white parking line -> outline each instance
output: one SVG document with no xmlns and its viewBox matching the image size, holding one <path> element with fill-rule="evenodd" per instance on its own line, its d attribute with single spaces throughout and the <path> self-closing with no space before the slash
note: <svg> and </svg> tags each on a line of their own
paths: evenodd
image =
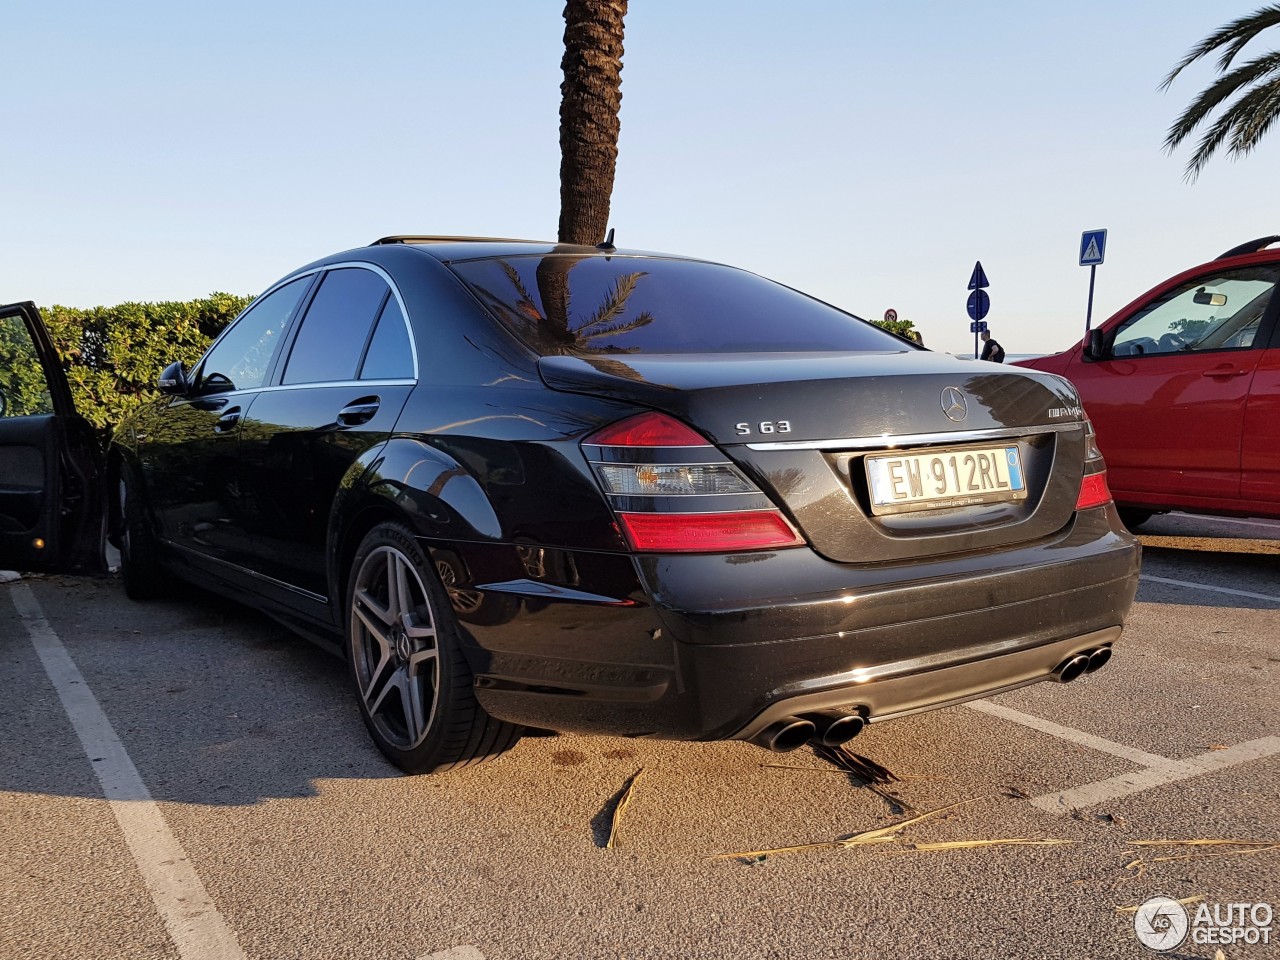
<svg viewBox="0 0 1280 960">
<path fill-rule="evenodd" d="M 420 957 L 419 960 L 487 960 L 478 948 L 470 945 L 461 945 Z"/>
<path fill-rule="evenodd" d="M 1074 809 L 1088 807 L 1105 801 L 1124 797 L 1254 760 L 1280 754 L 1280 737 L 1273 736 L 1245 742 L 1223 750 L 1210 752 L 1182 760 L 1169 760 L 1163 764 L 1063 791 L 1041 795 L 1030 800 L 1031 804 L 1046 811 L 1065 814 Z"/>
<path fill-rule="evenodd" d="M 182 960 L 247 960 L 244 952 L 216 907 L 146 787 L 114 729 L 63 644 L 44 617 L 41 608 L 26 583 L 15 583 L 7 589 L 43 666 L 88 757 L 143 880 Z"/>
<path fill-rule="evenodd" d="M 1194 515 L 1194 519 L 1198 521 L 1207 521 L 1257 527 L 1274 530 L 1280 529 L 1280 524 L 1270 521 L 1261 519 L 1255 520 L 1250 520 L 1235 518 L 1208 516 L 1206 515 Z"/>
<path fill-rule="evenodd" d="M 1233 589 L 1167 578 L 1144 573 L 1140 575 L 1140 579 L 1152 582 L 1236 596 L 1273 602 L 1280 605 L 1280 596 Z"/>
<path fill-rule="evenodd" d="M 1152 754 L 1072 728 L 1066 727 L 1048 720 L 981 700 L 964 704 L 970 709 L 1026 726 L 1062 740 L 1074 743 L 1096 751 L 1119 757 L 1140 766 L 1153 767 L 1169 764 L 1169 758 Z"/>
</svg>

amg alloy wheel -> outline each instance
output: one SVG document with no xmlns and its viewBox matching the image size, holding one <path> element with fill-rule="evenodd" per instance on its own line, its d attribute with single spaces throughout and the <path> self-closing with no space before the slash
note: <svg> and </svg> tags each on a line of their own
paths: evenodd
<svg viewBox="0 0 1280 960">
<path fill-rule="evenodd" d="M 448 599 L 412 534 L 397 523 L 382 523 L 365 536 L 353 562 L 348 595 L 348 653 L 361 711 L 374 742 L 391 761 L 408 773 L 427 773 L 491 757 L 509 749 L 519 737 L 519 728 L 488 716 L 474 699 L 471 671 L 466 663 Z"/>
</svg>

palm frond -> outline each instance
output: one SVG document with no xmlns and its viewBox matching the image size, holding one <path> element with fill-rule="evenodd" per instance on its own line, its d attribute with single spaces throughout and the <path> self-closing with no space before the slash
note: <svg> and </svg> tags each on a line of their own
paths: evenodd
<svg viewBox="0 0 1280 960">
<path fill-rule="evenodd" d="M 1271 74 L 1280 71 L 1280 50 L 1256 58 L 1221 77 L 1198 95 L 1177 119 L 1166 136 L 1165 149 L 1171 152 L 1198 127 L 1215 108 L 1247 86 L 1259 82 Z"/>
<path fill-rule="evenodd" d="M 576 332 L 584 342 L 623 334 L 650 324 L 655 319 L 650 312 L 643 312 L 630 321 L 623 321 L 608 327 L 595 329 L 585 334 L 581 334 L 581 328 Z"/>
<path fill-rule="evenodd" d="M 1236 145 L 1234 141 L 1240 139 L 1239 129 L 1265 124 L 1267 128 L 1274 122 L 1274 113 L 1280 106 L 1274 86 L 1280 86 L 1280 80 L 1249 92 L 1241 97 L 1218 117 L 1201 139 L 1184 173 L 1184 180 L 1194 181 L 1212 156 L 1230 137 L 1233 142 L 1227 148 L 1228 156 L 1237 157 L 1246 153 L 1255 146 L 1261 133 L 1251 143 Z M 1258 115 L 1259 107 L 1270 100 L 1273 117 L 1268 121 Z"/>
<path fill-rule="evenodd" d="M 524 285 L 520 276 L 513 266 L 503 259 L 499 263 L 504 273 L 515 289 L 519 298 L 518 306 L 527 308 L 527 312 L 532 316 L 542 317 L 542 312 L 538 307 L 531 294 Z"/>
<path fill-rule="evenodd" d="M 1262 138 L 1280 117 L 1280 76 L 1265 85 L 1257 88 L 1246 96 L 1252 101 L 1251 107 L 1252 111 L 1246 122 L 1237 125 L 1233 133 L 1229 154 L 1235 156 L 1243 155 L 1256 147 Z"/>
<path fill-rule="evenodd" d="M 645 271 L 621 275 L 617 278 L 613 288 L 591 318 L 577 328 L 577 332 L 581 332 L 589 328 L 606 324 L 619 317 L 626 308 L 627 302 L 637 286 L 639 279 L 645 276 Z"/>
<path fill-rule="evenodd" d="M 1252 14 L 1238 18 L 1219 29 L 1192 48 L 1164 79 L 1158 89 L 1167 90 L 1176 77 L 1187 67 L 1221 48 L 1226 47 L 1218 61 L 1217 68 L 1219 72 L 1226 70 L 1243 48 L 1262 31 L 1269 27 L 1280 24 L 1280 4 L 1273 4 L 1259 9 Z"/>
</svg>

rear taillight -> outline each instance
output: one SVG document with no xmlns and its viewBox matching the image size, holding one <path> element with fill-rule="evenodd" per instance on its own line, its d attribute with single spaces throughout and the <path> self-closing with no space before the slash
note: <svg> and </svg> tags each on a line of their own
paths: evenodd
<svg viewBox="0 0 1280 960">
<path fill-rule="evenodd" d="M 1105 467 L 1092 424 L 1086 419 L 1085 424 L 1085 474 L 1082 479 L 1075 509 L 1078 511 L 1107 505 L 1113 501 L 1107 482 Z"/>
<path fill-rule="evenodd" d="M 735 552 L 801 546 L 804 541 L 764 493 L 699 432 L 667 415 L 649 411 L 603 428 L 584 440 L 582 446 L 633 550 L 651 552 Z"/>
<path fill-rule="evenodd" d="M 1105 471 L 1098 473 L 1090 474 L 1083 477 L 1077 503 L 1075 507 L 1076 511 L 1104 506 L 1112 501 L 1112 497 L 1108 485 Z"/>
</svg>

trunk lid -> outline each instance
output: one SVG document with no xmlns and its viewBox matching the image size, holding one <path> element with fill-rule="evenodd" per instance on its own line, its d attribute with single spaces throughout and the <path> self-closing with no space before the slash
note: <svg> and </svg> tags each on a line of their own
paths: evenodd
<svg viewBox="0 0 1280 960">
<path fill-rule="evenodd" d="M 707 435 L 783 509 L 817 552 L 838 562 L 886 562 L 1010 546 L 1051 535 L 1066 526 L 1073 514 L 1085 460 L 1085 422 L 1077 394 L 1065 379 L 1051 374 L 916 351 L 900 353 L 646 355 L 553 356 L 537 361 L 543 381 L 552 389 L 629 401 L 673 415 Z M 1025 484 L 1025 497 L 965 504 L 960 497 L 885 514 L 874 507 L 867 458 L 919 456 L 916 466 L 984 453 L 1001 454 L 1015 447 Z"/>
</svg>

